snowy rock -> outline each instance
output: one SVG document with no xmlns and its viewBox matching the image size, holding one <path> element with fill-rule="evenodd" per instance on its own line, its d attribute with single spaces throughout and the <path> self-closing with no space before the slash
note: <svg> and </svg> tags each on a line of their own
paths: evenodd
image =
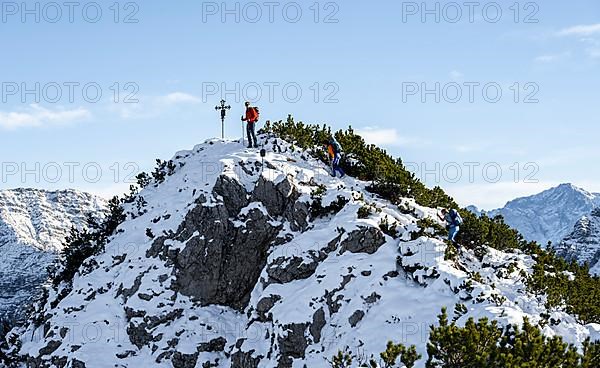
<svg viewBox="0 0 600 368">
<path fill-rule="evenodd" d="M 519 198 L 508 202 L 505 207 L 487 212 L 490 217 L 500 214 L 504 217 L 507 224 L 521 232 L 528 241 L 536 241 L 544 247 L 550 240 L 553 244 L 557 244 L 572 231 L 574 225 L 582 216 L 587 215 L 595 208 L 600 205 L 600 194 L 588 192 L 571 184 L 563 184 L 530 197 Z"/>
<path fill-rule="evenodd" d="M 174 159 L 177 169 L 160 184 L 148 186 L 139 193 L 146 200 L 145 212 L 122 223 L 106 246 L 106 252 L 90 259 L 98 266 L 74 277 L 72 289 L 48 289 L 48 298 L 37 306 L 37 311 L 24 326 L 11 330 L 10 337 L 18 340 L 14 352 L 35 367 L 86 365 L 93 368 L 134 367 L 187 367 L 282 368 L 321 367 L 345 345 L 368 356 L 379 356 L 389 340 L 415 346 L 418 353 L 425 356 L 429 326 L 435 323 L 442 307 L 452 310 L 458 302 L 467 307 L 458 322 L 485 317 L 498 320 L 501 325 L 522 323 L 524 316 L 536 324 L 546 310 L 544 297 L 528 293 L 523 275 L 530 274 L 535 261 L 528 255 L 486 249 L 482 261 L 467 249 L 456 262 L 443 259 L 447 244 L 430 234 L 410 241 L 418 220 L 426 217 L 435 221 L 435 209 L 424 208 L 405 198 L 401 209 L 365 190 L 368 184 L 351 178 L 331 178 L 328 166 L 279 140 L 273 150 L 273 140 L 260 137 L 268 151 L 264 166 L 258 152 L 243 149 L 238 142 L 212 140 L 189 151 L 179 152 Z M 585 337 L 598 335 L 593 326 L 583 326 L 572 316 L 561 310 L 552 312 L 559 324 L 546 326 L 545 334 L 562 334 L 567 342 L 580 346 Z M 312 193 L 319 185 L 327 188 L 320 199 L 325 207 L 341 196 L 347 200 L 333 213 L 311 218 Z M 397 240 L 383 234 L 377 226 L 383 218 L 394 220 L 402 231 Z M 366 203 L 378 209 L 367 219 L 357 219 L 357 210 Z M 84 332 L 92 326 L 101 334 L 101 340 L 93 340 Z M 138 212 L 133 204 L 125 207 L 127 213 Z M 157 236 L 149 239 L 147 229 Z M 416 366 L 425 367 L 424 358 Z"/>
<path fill-rule="evenodd" d="M 73 190 L 57 191 L 48 191 L 33 189 L 0 190 L 0 320 L 5 319 L 10 320 L 21 317 L 23 308 L 46 280 L 47 276 L 46 269 L 55 259 L 72 227 L 83 228 L 88 214 L 97 214 L 100 218 L 107 202 L 99 197 Z"/>
<path fill-rule="evenodd" d="M 589 216 L 582 217 L 575 225 L 573 232 L 569 235 L 559 244 L 555 248 L 558 255 L 570 261 L 576 261 L 581 264 L 588 263 L 592 273 L 600 274 L 600 209 L 594 209 Z"/>
</svg>

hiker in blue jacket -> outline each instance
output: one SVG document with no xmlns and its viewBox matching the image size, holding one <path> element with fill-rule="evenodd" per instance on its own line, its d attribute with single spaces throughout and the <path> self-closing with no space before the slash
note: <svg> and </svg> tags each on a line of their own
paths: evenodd
<svg viewBox="0 0 600 368">
<path fill-rule="evenodd" d="M 333 136 L 331 136 L 327 144 L 327 149 L 328 155 L 330 159 L 332 167 L 332 176 L 336 178 L 336 173 L 339 172 L 342 179 L 345 175 L 344 170 L 340 167 L 340 163 L 342 152 L 341 146 Z"/>
<path fill-rule="evenodd" d="M 457 243 L 455 239 L 457 235 L 460 230 L 460 226 L 462 225 L 463 221 L 460 215 L 457 210 L 453 209 L 449 211 L 443 208 L 441 211 L 442 216 L 438 215 L 441 220 L 446 222 L 446 227 L 449 233 L 448 238 L 455 246 Z"/>
</svg>

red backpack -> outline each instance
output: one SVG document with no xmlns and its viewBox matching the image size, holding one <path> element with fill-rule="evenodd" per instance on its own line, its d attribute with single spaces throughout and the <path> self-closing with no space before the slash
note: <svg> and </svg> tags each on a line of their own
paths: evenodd
<svg viewBox="0 0 600 368">
<path fill-rule="evenodd" d="M 253 122 L 258 122 L 260 117 L 260 115 L 259 108 L 257 107 L 252 107 L 252 110 L 253 108 L 255 114 L 255 118 Z"/>
</svg>

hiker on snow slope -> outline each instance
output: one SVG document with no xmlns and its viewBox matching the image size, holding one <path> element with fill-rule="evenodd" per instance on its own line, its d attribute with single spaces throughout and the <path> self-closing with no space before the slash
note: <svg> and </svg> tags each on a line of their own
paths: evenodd
<svg viewBox="0 0 600 368">
<path fill-rule="evenodd" d="M 341 146 L 332 135 L 327 143 L 327 149 L 328 155 L 330 159 L 332 168 L 332 176 L 336 178 L 336 173 L 339 172 L 342 179 L 345 175 L 344 170 L 340 167 L 340 163 L 342 152 Z"/>
<path fill-rule="evenodd" d="M 246 129 L 249 142 L 248 148 L 258 148 L 258 144 L 256 136 L 256 131 L 255 126 L 259 119 L 259 111 L 257 107 L 250 106 L 250 102 L 245 102 L 246 111 L 245 116 L 242 117 L 242 121 L 246 121 L 247 125 Z"/>
<path fill-rule="evenodd" d="M 449 211 L 443 208 L 441 211 L 442 216 L 438 215 L 439 219 L 446 222 L 446 227 L 449 233 L 448 240 L 452 242 L 455 246 L 457 243 L 455 239 L 457 235 L 460 230 L 460 226 L 463 224 L 463 220 L 457 210 L 453 209 Z"/>
</svg>

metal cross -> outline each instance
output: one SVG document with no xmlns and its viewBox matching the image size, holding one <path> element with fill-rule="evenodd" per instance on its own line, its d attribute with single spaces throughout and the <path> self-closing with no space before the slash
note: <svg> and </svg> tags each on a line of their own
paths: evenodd
<svg viewBox="0 0 600 368">
<path fill-rule="evenodd" d="M 228 105 L 225 105 L 226 101 L 225 100 L 221 100 L 220 102 L 221 104 L 220 106 L 216 106 L 215 109 L 215 110 L 219 110 L 221 111 L 222 131 L 222 139 L 224 139 L 224 122 L 226 115 L 226 111 L 232 108 Z"/>
</svg>

